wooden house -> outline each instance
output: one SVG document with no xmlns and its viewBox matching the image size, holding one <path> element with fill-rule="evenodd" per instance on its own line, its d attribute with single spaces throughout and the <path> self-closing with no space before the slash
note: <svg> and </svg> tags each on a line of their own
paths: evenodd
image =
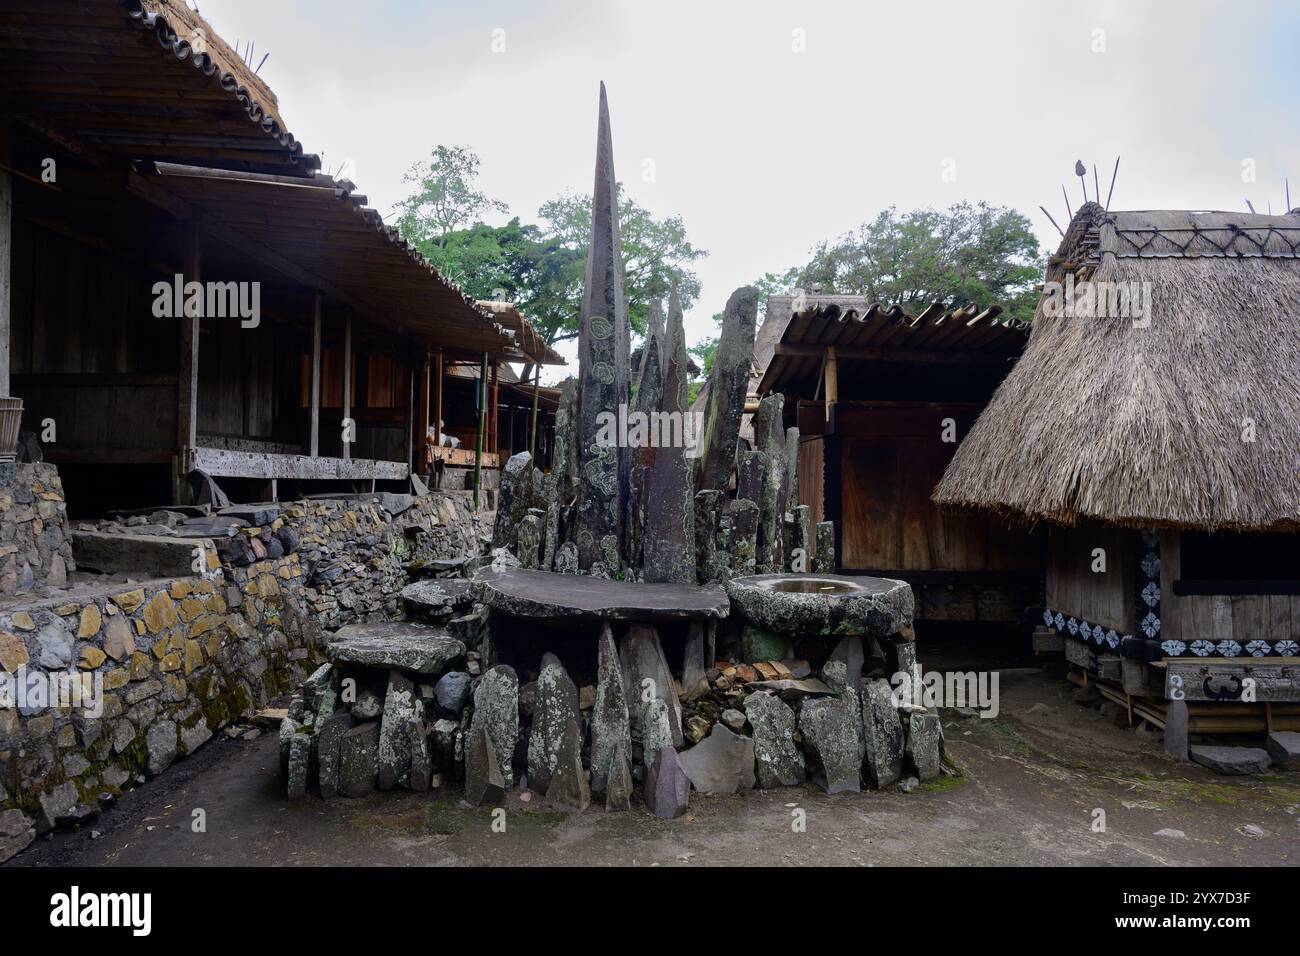
<svg viewBox="0 0 1300 956">
<path fill-rule="evenodd" d="M 947 463 L 1025 344 L 1026 328 L 1002 319 L 998 308 L 948 310 L 934 305 L 915 315 L 855 295 L 772 295 L 755 343 L 756 399 L 776 391 L 785 394 L 786 424 L 800 428 L 799 493 L 801 503 L 812 506 L 813 521 L 834 520 L 840 573 L 881 575 L 906 579 L 916 591 L 918 620 L 1018 622 L 1036 601 L 1040 544 L 1034 535 L 993 516 L 944 515 L 929 498 Z"/>
<path fill-rule="evenodd" d="M 1300 209 L 1285 215 L 1182 211 L 1109 212 L 1092 203 L 1078 211 L 1048 269 L 1047 282 L 1024 356 L 1003 382 L 950 462 L 934 497 L 942 506 L 1046 526 L 1044 624 L 1062 635 L 1069 658 L 1096 676 L 1121 681 L 1131 707 L 1135 698 L 1235 701 L 1244 706 L 1229 716 L 1202 717 L 1202 729 L 1296 729 L 1300 723 L 1300 480 Z M 1138 702 L 1154 721 L 1162 705 Z"/>
<path fill-rule="evenodd" d="M 189 499 L 196 471 L 211 477 L 238 500 L 387 482 L 405 485 L 418 465 L 437 371 L 444 364 L 548 361 L 547 355 L 441 275 L 372 210 L 353 184 L 326 176 L 285 125 L 273 93 L 194 11 L 174 0 L 72 0 L 56 4 L 20 3 L 0 6 L 0 280 L 0 392 L 23 399 L 23 428 L 37 434 L 45 458 L 59 465 L 74 513 Z M 189 307 L 195 288 L 203 309 Z"/>
</svg>

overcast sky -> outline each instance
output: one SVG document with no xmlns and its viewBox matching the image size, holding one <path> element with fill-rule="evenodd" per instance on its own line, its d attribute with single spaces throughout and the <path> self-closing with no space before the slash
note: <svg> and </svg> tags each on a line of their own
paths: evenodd
<svg viewBox="0 0 1300 956">
<path fill-rule="evenodd" d="M 1073 208 L 1082 200 L 1073 161 L 1098 164 L 1104 194 L 1117 153 L 1122 159 L 1113 208 L 1194 208 L 1283 210 L 1283 176 L 1293 179 L 1292 205 L 1300 205 L 1300 130 L 1293 103 L 1300 86 L 1300 11 L 1295 3 L 1105 2 L 1033 0 L 863 3 L 566 0 L 562 2 L 435 2 L 407 0 L 200 0 L 200 10 L 227 42 L 252 40 L 291 131 L 333 171 L 346 159 L 358 187 L 386 214 L 405 193 L 401 174 L 438 143 L 469 145 L 482 157 L 481 187 L 528 222 L 551 196 L 592 188 L 598 81 L 608 84 L 617 174 L 634 197 L 657 215 L 682 214 L 691 240 L 710 254 L 697 265 L 704 293 L 686 321 L 689 340 L 704 338 L 731 291 L 764 273 L 804 263 L 815 243 L 850 230 L 891 203 L 903 209 L 981 199 L 1029 214 L 1041 242 L 1053 248 L 1058 238 L 1040 203 L 1064 226 L 1063 182 Z"/>
</svg>

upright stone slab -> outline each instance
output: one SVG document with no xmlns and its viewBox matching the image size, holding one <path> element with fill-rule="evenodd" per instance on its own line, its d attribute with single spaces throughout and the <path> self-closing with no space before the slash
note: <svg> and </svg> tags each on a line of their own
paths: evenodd
<svg viewBox="0 0 1300 956">
<path fill-rule="evenodd" d="M 646 522 L 642 546 L 643 554 L 642 578 L 649 582 L 696 583 L 695 525 L 693 460 L 688 455 L 688 446 L 697 441 L 689 414 L 687 356 L 681 308 L 675 286 L 671 293 L 668 318 L 659 442 L 647 483 Z"/>
<path fill-rule="evenodd" d="M 797 723 L 811 762 L 814 780 L 827 794 L 860 791 L 860 716 L 853 705 L 836 697 L 804 700 Z"/>
<path fill-rule="evenodd" d="M 787 454 L 783 421 L 784 394 L 774 392 L 763 399 L 753 420 L 756 445 L 759 451 L 766 456 L 766 475 L 758 502 L 760 513 L 756 556 L 758 569 L 762 574 L 784 570 L 784 549 L 783 520 L 788 498 Z"/>
<path fill-rule="evenodd" d="M 411 761 L 410 739 L 412 725 L 417 719 L 417 709 L 419 705 L 412 680 L 399 670 L 391 670 L 389 676 L 380 728 L 378 759 L 378 785 L 380 790 L 388 790 L 408 780 Z"/>
<path fill-rule="evenodd" d="M 844 665 L 844 684 L 850 688 L 857 688 L 862 676 L 865 660 L 863 637 L 850 635 L 841 638 L 832 650 L 828 660 L 840 662 Z M 831 685 L 832 681 L 823 674 L 823 680 Z"/>
<path fill-rule="evenodd" d="M 522 569 L 535 569 L 539 567 L 544 515 L 534 509 L 522 518 L 516 530 L 516 553 Z"/>
<path fill-rule="evenodd" d="M 641 719 L 639 723 L 641 731 L 643 762 L 646 767 L 653 761 L 654 754 L 661 748 L 672 748 L 674 745 L 667 704 L 662 698 L 655 697 L 644 703 L 641 709 Z"/>
<path fill-rule="evenodd" d="M 771 789 L 783 786 L 792 786 L 802 783 L 806 775 L 804 759 L 794 742 L 796 720 L 794 711 L 773 693 L 753 693 L 743 701 L 745 714 L 753 730 L 756 782 L 761 789 Z"/>
<path fill-rule="evenodd" d="M 671 733 L 674 744 L 680 747 L 684 742 L 682 731 L 682 712 L 670 670 L 655 629 L 649 625 L 632 624 L 623 639 L 619 652 L 623 673 L 623 684 L 630 700 L 642 700 L 645 680 L 653 681 L 653 696 L 663 699 L 667 706 Z M 629 706 L 629 713 L 633 727 L 639 729 L 641 710 L 640 706 Z"/>
<path fill-rule="evenodd" d="M 1164 732 L 1164 744 L 1166 752 L 1177 759 L 1188 760 L 1189 728 L 1187 705 L 1185 699 L 1176 699 L 1168 702 Z"/>
<path fill-rule="evenodd" d="M 937 778 L 941 772 L 942 733 L 938 715 L 933 713 L 920 713 L 912 712 L 909 717 L 906 735 L 905 754 L 908 763 L 918 778 L 923 782 Z"/>
<path fill-rule="evenodd" d="M 465 757 L 465 799 L 473 806 L 498 803 L 503 799 L 507 786 L 500 770 L 500 759 L 486 725 L 471 728 L 466 744 Z"/>
<path fill-rule="evenodd" d="M 605 786 L 606 812 L 626 811 L 630 810 L 633 785 L 631 772 L 629 748 L 626 742 L 620 741 L 610 762 Z"/>
<path fill-rule="evenodd" d="M 547 476 L 546 495 L 546 509 L 547 513 L 542 562 L 542 569 L 561 571 L 556 561 L 565 535 L 573 532 L 571 504 L 578 497 L 578 416 L 577 381 L 569 376 L 562 384 L 555 414 L 555 433 L 551 473 Z"/>
<path fill-rule="evenodd" d="M 706 662 L 705 641 L 705 624 L 700 621 L 692 621 L 689 625 L 688 634 L 683 657 L 683 675 L 682 680 L 683 694 L 686 700 L 692 700 L 709 692 L 709 685 L 705 669 L 711 662 Z"/>
<path fill-rule="evenodd" d="M 733 577 L 747 576 L 755 573 L 757 565 L 758 541 L 758 530 L 760 518 L 759 507 L 754 501 L 738 497 L 732 504 L 728 513 L 731 523 L 730 543 L 731 569 Z"/>
<path fill-rule="evenodd" d="M 627 402 L 629 390 L 627 343 L 629 334 L 617 213 L 617 195 L 608 107 L 603 82 L 600 91 L 597 150 L 592 206 L 592 225 L 579 326 L 579 446 L 581 494 L 578 506 L 576 539 L 580 569 L 589 570 L 599 564 L 599 571 L 610 575 L 619 570 L 617 561 L 626 492 L 622 487 L 619 448 L 597 440 L 608 415 L 618 416 L 619 406 Z"/>
<path fill-rule="evenodd" d="M 625 522 L 626 556 L 629 567 L 639 574 L 644 562 L 644 534 L 647 518 L 647 511 L 649 475 L 653 468 L 656 449 L 650 443 L 649 424 L 651 416 L 659 412 L 663 399 L 663 371 L 662 318 L 656 314 L 659 307 L 657 300 L 650 303 L 651 321 L 643 347 L 641 364 L 638 370 L 637 385 L 632 401 L 632 414 L 629 418 L 628 446 L 623 455 L 629 460 L 627 513 Z"/>
<path fill-rule="evenodd" d="M 736 498 L 757 502 L 762 495 L 766 480 L 768 459 L 761 451 L 741 451 L 737 467 L 737 485 Z"/>
<path fill-rule="evenodd" d="M 792 546 L 787 556 L 787 562 L 793 572 L 802 573 L 811 571 L 815 560 L 815 548 L 813 538 L 813 528 L 811 520 L 811 506 L 796 504 L 790 509 L 793 517 Z"/>
<path fill-rule="evenodd" d="M 414 720 L 408 726 L 408 743 L 411 755 L 408 785 L 411 790 L 418 792 L 424 792 L 430 789 L 432 781 L 432 755 L 427 728 L 422 720 Z"/>
<path fill-rule="evenodd" d="M 578 690 L 557 656 L 548 652 L 543 656 L 541 671 L 537 682 L 535 710 L 527 750 L 527 772 L 529 788 L 539 793 L 546 794 L 563 745 L 568 725 L 579 718 Z"/>
<path fill-rule="evenodd" d="M 651 813 L 662 819 L 674 819 L 685 813 L 688 808 L 690 783 L 680 763 L 677 752 L 672 747 L 664 747 L 659 750 L 648 764 L 644 789 L 644 800 Z"/>
<path fill-rule="evenodd" d="M 343 711 L 318 720 L 316 727 L 316 744 L 318 759 L 318 778 L 321 797 L 328 798 L 336 796 L 339 791 L 341 756 L 343 738 L 357 723 L 349 712 Z"/>
<path fill-rule="evenodd" d="M 604 793 L 616 753 L 621 751 L 626 759 L 630 759 L 630 725 L 628 700 L 623 679 L 623 670 L 609 624 L 604 622 L 598 642 L 596 701 L 590 717 L 592 788 L 596 793 Z"/>
<path fill-rule="evenodd" d="M 533 487 L 534 469 L 531 453 L 524 451 L 511 456 L 501 471 L 496 515 L 492 543 L 493 548 L 505 547 L 513 551 L 517 540 L 517 532 L 521 521 L 533 503 Z"/>
<path fill-rule="evenodd" d="M 755 745 L 751 738 L 735 733 L 720 723 L 715 723 L 709 735 L 693 747 L 678 755 L 681 766 L 697 792 L 715 794 L 729 794 L 753 788 L 755 781 Z"/>
<path fill-rule="evenodd" d="M 725 552 L 719 555 L 718 538 L 725 495 L 720 490 L 706 489 L 696 493 L 694 501 L 695 518 L 696 566 L 697 581 L 702 584 L 710 584 L 724 579 L 729 566 L 729 560 Z"/>
<path fill-rule="evenodd" d="M 800 504 L 799 487 L 799 465 L 800 431 L 797 426 L 791 426 L 785 431 L 786 467 L 786 480 L 787 498 L 784 506 L 786 511 L 792 511 Z"/>
<path fill-rule="evenodd" d="M 547 787 L 544 791 L 548 802 L 565 804 L 576 808 L 580 811 L 587 809 L 590 803 L 590 791 L 581 755 L 581 733 L 577 720 L 571 717 L 566 723 L 560 735 L 553 772 L 549 774 Z"/>
<path fill-rule="evenodd" d="M 816 573 L 830 574 L 835 573 L 837 568 L 835 550 L 834 523 L 830 521 L 823 521 L 816 524 L 815 539 L 815 556 L 812 570 Z"/>
<path fill-rule="evenodd" d="M 736 290 L 729 298 L 724 313 L 713 365 L 709 376 L 703 426 L 704 431 L 696 478 L 696 489 L 726 490 L 735 463 L 739 432 L 744 410 L 752 360 L 756 327 L 758 292 L 754 287 L 747 286 Z"/>
<path fill-rule="evenodd" d="M 347 797 L 361 797 L 374 790 L 378 767 L 378 757 L 380 725 L 376 720 L 353 727 L 344 733 L 341 746 L 338 794 Z"/>
<path fill-rule="evenodd" d="M 519 732 L 518 680 L 514 669 L 505 665 L 496 665 L 485 672 L 474 691 L 474 713 L 471 726 L 471 735 L 481 729 L 485 731 L 490 739 L 503 787 L 508 790 L 513 786 L 512 758 Z"/>
<path fill-rule="evenodd" d="M 864 767 L 869 784 L 878 790 L 895 783 L 901 777 L 904 755 L 904 733 L 901 721 L 892 696 L 892 688 L 888 680 L 881 678 L 863 683 L 862 706 L 862 719 L 866 748 Z"/>
</svg>

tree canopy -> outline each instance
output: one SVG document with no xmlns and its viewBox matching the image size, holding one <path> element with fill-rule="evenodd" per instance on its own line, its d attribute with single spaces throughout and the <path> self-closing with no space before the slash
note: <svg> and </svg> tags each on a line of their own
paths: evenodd
<svg viewBox="0 0 1300 956">
<path fill-rule="evenodd" d="M 507 212 L 508 206 L 490 198 L 476 187 L 480 159 L 468 148 L 437 146 L 427 162 L 415 164 L 404 180 L 414 185 L 413 193 L 400 203 L 399 231 L 444 274 L 476 298 L 512 300 L 550 344 L 577 336 L 591 226 L 590 195 L 564 194 L 544 203 L 538 214 L 539 224 L 524 224 L 517 216 L 504 226 L 486 225 L 481 218 L 492 212 Z M 688 266 L 708 254 L 691 243 L 681 216 L 655 217 L 618 186 L 620 234 L 630 321 L 635 332 L 644 334 L 650 299 L 665 299 L 674 280 L 683 309 L 689 309 L 700 296 L 700 280 Z"/>
<path fill-rule="evenodd" d="M 792 287 L 828 293 L 857 294 L 916 313 L 935 301 L 951 309 L 972 302 L 983 308 L 997 304 L 1017 319 L 1031 320 L 1037 296 L 1033 288 L 1042 276 L 1043 261 L 1029 219 L 1013 209 L 963 201 L 944 210 L 922 209 L 901 213 L 892 206 L 838 239 L 817 245 L 810 262 L 780 278 L 792 279 Z"/>
</svg>

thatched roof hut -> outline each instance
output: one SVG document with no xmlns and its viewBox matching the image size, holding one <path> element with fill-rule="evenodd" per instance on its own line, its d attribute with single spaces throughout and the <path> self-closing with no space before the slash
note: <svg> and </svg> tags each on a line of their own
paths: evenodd
<svg viewBox="0 0 1300 956">
<path fill-rule="evenodd" d="M 1001 385 L 952 460 L 933 496 L 941 505 L 977 508 L 1070 526 L 1089 518 L 1121 526 L 1264 532 L 1300 530 L 1300 210 L 1277 216 L 1219 212 L 1164 211 L 1108 212 L 1094 202 L 1079 210 L 1048 270 L 1048 281 L 1024 355 Z M 1085 296 L 1127 289 L 1143 297 L 1127 315 L 1112 297 L 1101 310 L 1086 308 Z M 1075 294 L 1062 312 L 1061 286 Z"/>
</svg>

